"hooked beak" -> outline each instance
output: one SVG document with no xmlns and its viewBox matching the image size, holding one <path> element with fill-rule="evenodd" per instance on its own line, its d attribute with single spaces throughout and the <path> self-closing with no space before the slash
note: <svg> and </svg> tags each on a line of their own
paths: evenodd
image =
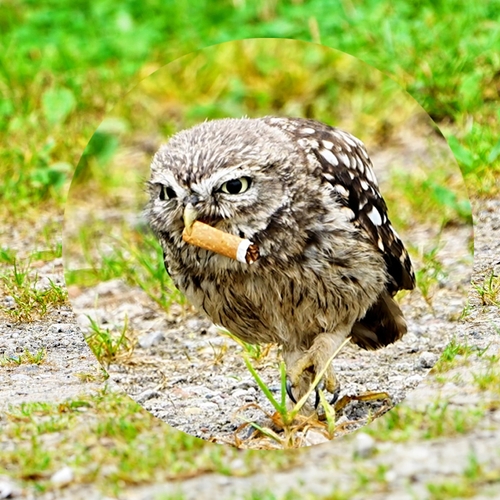
<svg viewBox="0 0 500 500">
<path fill-rule="evenodd" d="M 188 233 L 190 233 L 192 228 L 193 223 L 195 222 L 198 216 L 198 212 L 191 203 L 189 203 L 184 207 L 183 218 L 185 227 Z"/>
</svg>

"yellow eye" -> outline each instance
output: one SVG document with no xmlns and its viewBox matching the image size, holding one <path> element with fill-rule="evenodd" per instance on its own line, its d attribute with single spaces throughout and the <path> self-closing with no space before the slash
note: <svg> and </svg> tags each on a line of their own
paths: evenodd
<svg viewBox="0 0 500 500">
<path fill-rule="evenodd" d="M 230 180 L 226 182 L 221 186 L 220 190 L 225 193 L 230 194 L 241 194 L 247 191 L 251 184 L 251 179 L 248 177 L 240 177 L 242 178 Z"/>
</svg>

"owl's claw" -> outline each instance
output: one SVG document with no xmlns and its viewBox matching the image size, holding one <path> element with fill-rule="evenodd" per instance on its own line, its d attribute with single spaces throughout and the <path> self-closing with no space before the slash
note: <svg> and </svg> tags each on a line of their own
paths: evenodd
<svg viewBox="0 0 500 500">
<path fill-rule="evenodd" d="M 329 404 L 333 406 L 337 401 L 339 397 L 340 393 L 340 385 L 339 383 L 333 393 L 332 398 Z"/>
<path fill-rule="evenodd" d="M 290 379 L 287 375 L 286 382 L 286 390 L 287 394 L 292 402 L 295 404 L 297 403 L 297 402 L 293 394 L 292 388 L 292 384 Z"/>
<path fill-rule="evenodd" d="M 319 390 L 320 390 L 318 386 L 316 386 L 315 389 L 315 399 L 314 408 L 317 409 L 320 402 L 320 395 Z"/>
<path fill-rule="evenodd" d="M 316 386 L 315 391 L 315 403 L 314 408 L 317 409 L 319 405 L 320 401 L 320 396 L 319 392 L 320 390 L 324 390 L 324 382 L 320 382 L 321 387 Z M 340 384 L 338 384 L 332 395 L 332 397 L 330 401 L 330 405 L 334 405 L 338 399 L 340 392 Z M 288 388 L 287 391 L 288 393 Z"/>
<path fill-rule="evenodd" d="M 303 395 L 307 393 L 314 379 L 316 374 L 322 371 L 324 367 L 324 363 L 329 359 L 325 360 L 322 353 L 318 355 L 317 351 L 310 351 L 297 360 L 289 369 L 286 386 L 287 393 L 293 403 L 301 399 Z M 333 368 L 330 364 L 326 370 L 319 384 L 315 389 L 315 397 L 314 408 L 318 408 L 320 401 L 319 389 L 331 393 L 333 402 L 337 401 L 339 390 L 339 385 L 336 379 Z"/>
</svg>

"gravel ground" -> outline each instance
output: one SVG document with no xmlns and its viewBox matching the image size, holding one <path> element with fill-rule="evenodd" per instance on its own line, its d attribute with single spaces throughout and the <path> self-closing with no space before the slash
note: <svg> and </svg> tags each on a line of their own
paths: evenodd
<svg viewBox="0 0 500 500">
<path fill-rule="evenodd" d="M 29 401 L 60 401 L 103 388 L 101 383 L 85 381 L 79 374 L 99 373 L 100 367 L 83 339 L 82 332 L 89 328 L 85 313 L 92 310 L 98 320 L 106 321 L 109 327 L 122 324 L 126 314 L 137 344 L 130 358 L 108 367 L 115 388 L 123 388 L 146 408 L 175 427 L 195 435 L 220 442 L 232 442 L 241 415 L 268 426 L 269 420 L 261 410 L 272 411 L 243 364 L 239 345 L 219 333 L 209 322 L 192 311 L 174 306 L 166 316 L 141 292 L 115 281 L 101 284 L 96 289 L 72 292 L 72 310 L 66 306 L 56 309 L 40 321 L 17 324 L 0 319 L 0 355 L 47 348 L 46 362 L 38 366 L 24 365 L 0 369 L 0 422 L 7 407 Z M 376 352 L 365 352 L 348 345 L 334 362 L 342 385 L 342 394 L 361 394 L 367 391 L 388 391 L 394 404 L 401 401 L 413 408 L 423 408 L 440 398 L 448 400 L 451 409 L 474 409 L 488 394 L 480 394 L 471 382 L 473 374 L 487 370 L 486 358 L 475 355 L 469 356 L 467 365 L 460 364 L 448 374 L 445 385 L 425 376 L 451 338 L 492 354 L 500 353 L 498 306 L 484 306 L 470 281 L 471 264 L 467 249 L 470 232 L 468 227 L 449 227 L 442 233 L 439 257 L 446 271 L 432 295 L 432 310 L 417 290 L 403 297 L 402 306 L 409 321 L 409 333 L 398 343 Z M 500 470 L 500 411 L 497 404 L 473 430 L 459 437 L 397 443 L 380 441 L 360 432 L 301 450 L 296 467 L 284 472 L 269 474 L 263 471 L 245 478 L 206 474 L 185 481 L 126 488 L 120 498 L 135 500 L 153 499 L 157 494 L 181 491 L 189 498 L 239 498 L 252 489 L 271 490 L 278 496 L 292 490 L 303 493 L 330 494 L 335 484 L 346 490 L 359 483 L 360 456 L 369 478 L 384 470 L 384 487 L 377 481 L 367 483 L 366 493 L 352 498 L 389 499 L 429 498 L 426 482 L 461 479 L 473 452 L 484 472 Z M 472 283 L 479 285 L 493 272 L 500 273 L 500 199 L 474 202 L 474 263 Z M 0 246 L 17 250 L 21 256 L 32 251 L 35 229 L 0 228 Z M 381 402 L 365 403 L 352 401 L 339 416 L 338 424 L 352 419 L 359 422 L 340 431 L 338 435 L 362 425 L 368 411 L 384 410 Z M 277 352 L 274 348 L 254 364 L 272 391 L 279 392 Z M 103 498 L 92 485 L 70 485 L 63 491 L 40 498 Z M 436 228 L 420 227 L 406 236 L 418 247 L 426 247 L 438 237 Z M 62 280 L 62 261 L 56 260 L 37 270 L 41 279 Z M 500 498 L 500 485 L 496 482 L 485 486 L 476 498 Z M 19 489 L 7 478 L 0 478 L 0 495 L 9 488 Z M 317 435 L 304 436 L 304 444 L 319 444 L 325 439 Z M 62 222 L 48 216 L 37 221 L 40 226 Z M 457 321 L 468 295 L 468 313 L 463 321 Z M 257 403 L 263 410 L 241 408 L 252 402 Z M 96 291 L 100 298 L 97 312 L 93 301 Z M 9 304 L 9 297 L 0 297 L 5 306 Z"/>
<path fill-rule="evenodd" d="M 365 493 L 352 498 L 391 499 L 429 498 L 426 482 L 447 480 L 454 481 L 462 477 L 473 451 L 484 473 L 500 469 L 500 412 L 496 406 L 469 433 L 454 438 L 404 442 L 400 443 L 380 442 L 363 433 L 343 437 L 334 442 L 312 447 L 302 450 L 296 467 L 284 472 L 268 474 L 264 471 L 246 478 L 228 477 L 216 474 L 206 474 L 186 481 L 127 488 L 120 498 L 145 500 L 154 498 L 156 494 L 183 491 L 187 499 L 214 498 L 240 498 L 251 489 L 272 490 L 277 496 L 293 489 L 303 493 L 330 494 L 334 485 L 339 485 L 347 490 L 360 481 L 356 471 L 360 463 L 359 456 L 368 457 L 362 462 L 371 478 L 383 466 L 385 482 L 382 491 L 378 482 L 368 482 Z M 0 409 L 4 410 L 8 404 L 18 404 L 29 399 L 52 401 L 63 400 L 77 392 L 96 390 L 96 385 L 73 380 L 71 374 L 97 368 L 69 311 L 64 308 L 43 321 L 28 325 L 2 325 L 2 350 L 15 349 L 19 346 L 53 345 L 48 352 L 48 363 L 42 364 L 35 374 L 20 367 L 2 371 L 2 384 L 0 388 Z M 440 384 L 432 377 L 425 378 L 416 389 L 408 393 L 404 403 L 416 408 L 432 403 L 437 398 L 448 398 L 451 409 L 474 409 L 484 396 L 476 392 L 470 381 L 472 374 L 486 370 L 485 357 L 471 356 L 467 365 L 458 365 L 451 373 L 446 384 Z M 480 284 L 491 271 L 500 272 L 500 199 L 475 203 L 475 257 L 473 283 Z M 454 323 L 453 331 L 460 342 L 467 342 L 470 347 L 484 348 L 489 345 L 490 354 L 500 353 L 498 307 L 483 306 L 477 293 L 471 288 L 469 292 L 469 313 L 462 324 Z M 45 494 L 45 498 L 83 498 L 87 500 L 104 498 L 90 486 L 72 485 L 55 496 Z M 475 498 L 500 498 L 500 484 L 496 482 L 484 486 Z M 16 381 L 16 375 L 24 375 L 23 383 Z M 7 478 L 0 484 L 13 486 Z M 66 346 L 61 339 L 69 341 Z"/>
<path fill-rule="evenodd" d="M 146 409 L 176 428 L 201 438 L 220 443 L 234 442 L 234 434 L 245 419 L 255 421 L 262 426 L 273 427 L 269 415 L 275 411 L 246 368 L 241 355 L 242 348 L 231 339 L 219 333 L 214 325 L 194 311 L 174 307 L 166 315 L 139 289 L 129 288 L 120 280 L 100 284 L 73 297 L 72 304 L 82 329 L 89 333 L 87 314 L 106 326 L 119 331 L 126 315 L 137 344 L 131 356 L 107 368 L 112 380 Z M 372 392 L 387 392 L 393 405 L 403 400 L 408 391 L 416 387 L 437 360 L 441 352 L 460 327 L 456 321 L 464 306 L 472 263 L 467 248 L 470 232 L 468 227 L 458 228 L 454 227 L 441 233 L 442 250 L 438 253 L 445 270 L 432 297 L 432 310 L 417 289 L 404 298 L 402 304 L 409 323 L 409 331 L 401 341 L 375 352 L 365 351 L 353 345 L 346 346 L 334 362 L 342 388 L 340 395 L 356 396 Z M 366 402 L 353 400 L 337 416 L 338 436 L 364 425 L 369 414 L 382 413 L 392 406 L 383 400 Z M 279 355 L 275 347 L 255 363 L 258 371 L 278 400 L 280 395 Z M 419 228 L 418 233 L 408 235 L 413 243 L 427 245 L 437 238 L 432 229 Z M 314 444 L 326 440 L 313 431 L 311 436 L 305 435 L 303 445 Z M 250 440 L 245 446 L 268 447 L 270 443 Z M 251 429 L 247 428 L 237 435 L 244 440 Z"/>
</svg>

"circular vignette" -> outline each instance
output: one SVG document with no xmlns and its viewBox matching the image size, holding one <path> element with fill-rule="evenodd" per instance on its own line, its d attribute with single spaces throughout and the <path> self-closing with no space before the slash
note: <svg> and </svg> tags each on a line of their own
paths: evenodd
<svg viewBox="0 0 500 500">
<path fill-rule="evenodd" d="M 272 449 L 321 443 L 361 427 L 402 400 L 421 381 L 460 326 L 457 321 L 465 305 L 472 264 L 472 230 L 470 208 L 461 174 L 452 154 L 437 127 L 416 101 L 385 74 L 343 52 L 306 42 L 280 39 L 251 39 L 214 45 L 177 59 L 140 82 L 105 118 L 86 147 L 72 182 L 65 211 L 64 246 L 65 277 L 72 305 L 89 345 L 114 381 L 147 410 L 180 430 L 211 441 L 250 448 Z M 224 118 L 261 117 L 271 115 L 314 119 L 353 134 L 366 145 L 392 222 L 406 245 L 416 270 L 417 286 L 412 292 L 400 292 L 397 297 L 408 323 L 408 331 L 400 341 L 376 351 L 366 351 L 352 344 L 345 345 L 333 362 L 341 386 L 340 399 L 347 404 L 325 420 L 284 426 L 270 399 L 281 402 L 280 352 L 276 345 L 250 345 L 220 330 L 193 308 L 175 287 L 164 269 L 162 250 L 143 217 L 147 198 L 146 186 L 152 155 L 175 133 L 207 120 Z M 386 393 L 390 398 L 369 399 L 375 393 Z"/>
</svg>

